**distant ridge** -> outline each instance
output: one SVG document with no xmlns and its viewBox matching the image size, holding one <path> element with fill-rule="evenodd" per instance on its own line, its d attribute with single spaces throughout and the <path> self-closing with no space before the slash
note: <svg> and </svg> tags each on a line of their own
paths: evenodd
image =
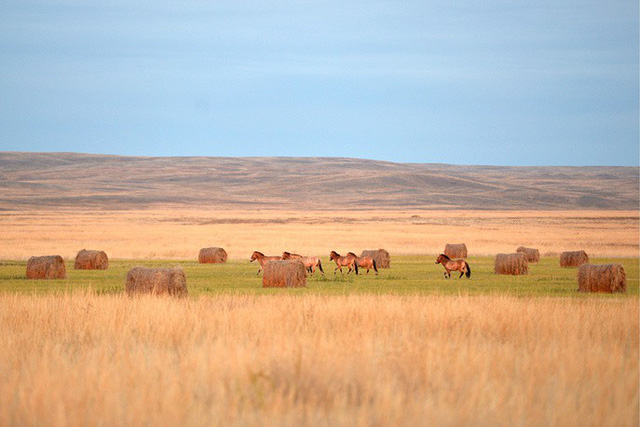
<svg viewBox="0 0 640 427">
<path fill-rule="evenodd" d="M 436 164 L 409 164 L 346 158 L 289 158 L 267 157 L 244 158 L 204 157 L 136 157 L 66 153 L 40 153 L 0 152 L 0 209 L 76 208 L 81 209 L 140 209 L 172 206 L 217 208 L 304 209 L 467 209 L 543 210 L 592 209 L 638 210 L 639 206 L 639 169 L 634 167 L 527 167 L 467 166 Z"/>
</svg>

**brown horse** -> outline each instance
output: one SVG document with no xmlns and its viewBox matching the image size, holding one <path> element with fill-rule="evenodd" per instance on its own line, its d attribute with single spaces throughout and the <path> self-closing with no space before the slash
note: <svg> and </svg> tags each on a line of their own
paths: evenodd
<svg viewBox="0 0 640 427">
<path fill-rule="evenodd" d="M 283 251 L 282 258 L 284 260 L 293 260 L 297 259 L 304 258 L 302 255 L 289 253 L 290 252 L 285 251 L 284 253 Z"/>
<path fill-rule="evenodd" d="M 368 274 L 370 269 L 373 268 L 377 276 L 378 272 L 375 260 L 373 258 L 365 256 L 363 257 L 359 257 L 355 254 L 353 252 L 349 252 L 346 256 L 351 256 L 356 258 L 356 264 L 359 268 L 363 268 L 366 269 L 366 274 Z M 358 274 L 357 271 L 356 274 Z"/>
<path fill-rule="evenodd" d="M 455 259 L 453 260 L 444 254 L 440 254 L 437 259 L 435 263 L 438 264 L 442 264 L 445 269 L 444 275 L 446 279 L 451 277 L 451 271 L 460 271 L 460 279 L 465 273 L 467 278 L 470 278 L 471 272 L 470 266 L 466 260 L 462 259 Z"/>
<path fill-rule="evenodd" d="M 299 259 L 298 259 L 312 275 L 315 273 L 317 267 L 320 270 L 323 275 L 325 275 L 324 270 L 323 272 L 322 264 L 320 259 L 316 257 L 303 257 Z"/>
<path fill-rule="evenodd" d="M 331 260 L 335 261 L 337 267 L 333 270 L 335 275 L 338 269 L 344 274 L 341 267 L 348 267 L 348 275 L 353 269 L 357 276 L 358 272 L 358 266 L 356 262 L 356 257 L 354 253 L 350 253 L 346 256 L 341 256 L 336 251 L 332 251 L 329 256 Z"/>
<path fill-rule="evenodd" d="M 283 259 L 279 256 L 266 256 L 262 253 L 257 251 L 254 251 L 250 259 L 250 262 L 257 260 L 260 265 L 260 266 L 256 275 L 259 275 L 260 271 L 264 268 L 265 264 L 269 261 L 275 260 L 279 260 Z"/>
<path fill-rule="evenodd" d="M 291 259 L 292 260 L 297 260 L 303 264 L 307 270 L 309 272 L 313 275 L 315 272 L 316 268 L 318 268 L 324 276 L 324 273 L 320 259 L 316 257 L 307 257 L 297 254 L 292 254 L 285 251 L 282 256 L 282 259 L 285 260 Z"/>
</svg>

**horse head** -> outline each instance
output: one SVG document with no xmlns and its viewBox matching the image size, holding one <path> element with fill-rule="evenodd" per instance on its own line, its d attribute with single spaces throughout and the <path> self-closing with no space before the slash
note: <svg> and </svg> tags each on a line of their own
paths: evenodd
<svg viewBox="0 0 640 427">
<path fill-rule="evenodd" d="M 435 262 L 435 264 L 443 263 L 444 262 L 451 259 L 446 255 L 444 254 L 440 254 Z"/>
</svg>

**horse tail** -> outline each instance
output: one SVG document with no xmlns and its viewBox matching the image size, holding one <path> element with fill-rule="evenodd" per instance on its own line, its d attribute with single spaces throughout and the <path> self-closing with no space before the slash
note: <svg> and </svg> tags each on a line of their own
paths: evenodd
<svg viewBox="0 0 640 427">
<path fill-rule="evenodd" d="M 470 265 L 465 261 L 466 266 L 467 270 L 466 275 L 467 278 L 470 278 L 471 274 L 471 272 Z"/>
<path fill-rule="evenodd" d="M 318 259 L 318 266 L 319 270 L 323 273 L 324 276 L 324 270 L 323 272 L 322 264 L 320 259 Z"/>
<path fill-rule="evenodd" d="M 377 268 L 375 259 L 372 259 L 373 267 L 374 271 L 377 273 L 378 273 L 378 269 Z"/>
</svg>

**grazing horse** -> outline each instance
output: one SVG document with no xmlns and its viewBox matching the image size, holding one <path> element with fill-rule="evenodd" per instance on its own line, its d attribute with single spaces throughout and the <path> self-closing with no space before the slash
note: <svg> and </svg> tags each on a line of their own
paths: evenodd
<svg viewBox="0 0 640 427">
<path fill-rule="evenodd" d="M 438 264 L 438 263 L 442 264 L 445 269 L 444 275 L 446 279 L 451 277 L 451 271 L 459 271 L 460 273 L 459 279 L 466 273 L 466 277 L 470 279 L 471 270 L 469 265 L 466 260 L 462 259 L 455 259 L 453 260 L 444 254 L 440 254 L 437 259 L 435 263 Z"/>
<path fill-rule="evenodd" d="M 341 256 L 336 251 L 332 251 L 329 256 L 331 260 L 335 261 L 337 267 L 333 270 L 335 275 L 338 269 L 344 274 L 341 267 L 348 267 L 348 275 L 353 269 L 357 276 L 358 272 L 358 266 L 356 262 L 356 257 L 354 253 L 350 253 L 346 256 Z"/>
<path fill-rule="evenodd" d="M 368 274 L 370 269 L 373 268 L 377 276 L 378 272 L 375 260 L 373 258 L 365 256 L 363 257 L 359 257 L 352 252 L 348 252 L 347 256 L 351 256 L 356 258 L 356 265 L 360 268 L 366 269 L 366 274 Z"/>
<path fill-rule="evenodd" d="M 262 253 L 257 251 L 254 251 L 250 259 L 250 262 L 257 260 L 260 265 L 260 266 L 256 275 L 259 275 L 260 271 L 264 268 L 265 264 L 269 261 L 275 260 L 279 260 L 283 259 L 279 256 L 266 256 Z"/>
<path fill-rule="evenodd" d="M 292 254 L 287 251 L 283 252 L 282 259 L 285 260 L 291 259 L 292 260 L 297 260 L 303 264 L 309 273 L 314 274 L 317 267 L 321 272 L 324 276 L 324 273 L 320 259 L 316 257 L 307 257 L 297 254 Z"/>
</svg>

